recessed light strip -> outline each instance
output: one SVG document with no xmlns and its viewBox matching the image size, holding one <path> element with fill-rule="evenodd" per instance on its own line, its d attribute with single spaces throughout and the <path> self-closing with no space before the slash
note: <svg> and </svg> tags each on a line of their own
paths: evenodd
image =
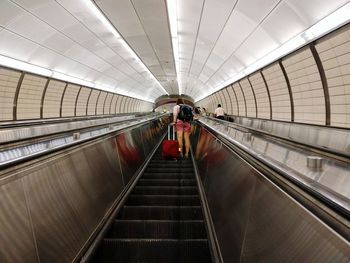
<svg viewBox="0 0 350 263">
<path fill-rule="evenodd" d="M 173 51 L 174 55 L 175 63 L 177 78 L 179 93 L 180 96 L 182 93 L 182 88 L 180 76 L 179 55 L 178 33 L 177 22 L 177 0 L 167 0 L 167 7 L 168 11 L 170 28 L 172 41 Z"/>
<path fill-rule="evenodd" d="M 53 72 L 51 70 L 44 68 L 25 62 L 12 58 L 1 55 L 0 56 L 0 65 L 2 65 L 6 67 L 13 68 L 19 70 L 49 77 L 51 76 Z"/>
<path fill-rule="evenodd" d="M 92 88 L 96 88 L 98 89 L 115 93 L 115 87 L 106 87 L 102 84 L 98 84 L 78 78 L 62 73 L 54 71 L 38 66 L 25 62 L 12 58 L 7 57 L 0 54 L 0 65 L 10 68 L 30 73 L 55 79 L 61 80 L 66 82 L 84 86 Z M 139 96 L 131 96 L 134 98 L 154 103 L 154 101 L 150 99 Z M 118 94 L 128 96 L 126 93 L 121 90 L 118 90 Z"/>
<path fill-rule="evenodd" d="M 234 76 L 226 80 L 219 85 L 209 93 L 195 100 L 197 102 L 212 94 L 228 85 L 237 81 L 263 67 L 292 52 L 306 44 L 311 42 L 336 29 L 350 21 L 350 3 L 347 3 L 306 30 L 286 42 L 282 45 L 247 67 L 238 73 Z"/>
</svg>

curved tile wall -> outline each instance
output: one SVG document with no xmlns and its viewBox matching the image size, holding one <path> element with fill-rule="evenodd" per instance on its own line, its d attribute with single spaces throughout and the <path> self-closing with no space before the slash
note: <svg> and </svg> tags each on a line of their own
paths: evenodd
<svg viewBox="0 0 350 263">
<path fill-rule="evenodd" d="M 349 128 L 350 124 L 350 23 L 315 41 L 255 72 L 250 75 L 199 101 L 196 104 L 213 112 L 218 103 L 225 104 L 225 100 L 221 97 L 219 102 L 217 94 L 229 93 L 231 106 L 226 102 L 225 110 L 227 114 L 238 116 L 277 120 Z"/>
<path fill-rule="evenodd" d="M 7 68 L 0 67 L 0 121 L 29 120 L 48 118 L 55 118 L 94 115 L 106 115 L 120 113 L 126 113 L 146 111 L 150 111 L 153 107 L 153 103 L 148 102 L 124 96 L 65 82 Z"/>
</svg>

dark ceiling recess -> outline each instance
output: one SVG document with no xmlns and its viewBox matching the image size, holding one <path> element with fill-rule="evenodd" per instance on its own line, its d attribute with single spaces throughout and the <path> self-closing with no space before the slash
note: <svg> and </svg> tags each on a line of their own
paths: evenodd
<svg viewBox="0 0 350 263">
<path fill-rule="evenodd" d="M 194 103 L 192 98 L 188 96 L 184 95 L 179 96 L 177 95 L 172 95 L 168 96 L 162 96 L 156 99 L 155 104 L 155 108 L 157 108 L 165 104 L 176 103 L 177 99 L 179 98 L 183 99 L 184 103 L 191 106 L 194 106 Z"/>
</svg>

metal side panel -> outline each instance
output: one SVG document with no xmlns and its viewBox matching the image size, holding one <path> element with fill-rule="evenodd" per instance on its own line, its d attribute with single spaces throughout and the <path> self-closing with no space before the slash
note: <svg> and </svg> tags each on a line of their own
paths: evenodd
<svg viewBox="0 0 350 263">
<path fill-rule="evenodd" d="M 36 251 L 33 234 L 30 221 L 27 210 L 25 197 L 21 180 L 17 180 L 0 186 L 0 262 L 6 263 L 7 262 L 39 262 Z"/>
<path fill-rule="evenodd" d="M 116 137 L 116 143 L 120 159 L 123 176 L 125 185 L 128 183 L 137 170 L 144 161 L 145 157 L 142 143 L 140 130 L 132 130 L 124 133 L 118 134 Z"/>
<path fill-rule="evenodd" d="M 241 258 L 241 262 L 256 262 L 257 258 L 263 262 L 280 262 L 283 258 L 285 262 L 350 262 L 350 254 L 349 243 L 345 242 L 339 236 L 335 234 L 327 227 L 284 193 L 277 188 L 266 179 L 262 177 L 256 177 L 256 184 L 253 201 L 250 208 L 250 214 L 246 229 L 246 233 Z"/>
<path fill-rule="evenodd" d="M 23 177 L 24 184 L 38 248 L 40 262 L 71 262 L 105 214 L 123 188 L 120 170 L 116 161 L 116 149 L 112 138 L 77 150 L 46 162 L 32 170 Z"/>
<path fill-rule="evenodd" d="M 193 143 L 196 150 L 195 154 L 205 191 L 224 262 L 350 262 L 350 244 L 313 215 L 265 177 L 225 146 L 211 134 L 202 128 L 198 141 Z"/>
<path fill-rule="evenodd" d="M 162 125 L 160 121 L 158 120 L 156 120 L 149 124 L 144 126 L 141 128 L 141 132 L 143 143 L 145 156 L 148 156 L 153 149 L 155 144 L 158 142 L 160 136 L 160 132 L 162 128 Z"/>
</svg>

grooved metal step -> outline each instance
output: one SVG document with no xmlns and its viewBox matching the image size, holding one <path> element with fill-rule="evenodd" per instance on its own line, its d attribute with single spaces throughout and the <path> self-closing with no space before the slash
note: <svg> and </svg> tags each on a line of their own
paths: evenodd
<svg viewBox="0 0 350 263">
<path fill-rule="evenodd" d="M 101 248 L 95 258 L 94 262 L 102 262 L 106 263 L 113 262 L 149 263 L 192 263 L 196 262 L 201 263 L 210 263 L 210 256 L 207 239 L 187 239 L 183 240 L 171 239 L 105 239 Z"/>
<path fill-rule="evenodd" d="M 164 173 L 168 172 L 173 173 L 193 173 L 194 171 L 192 167 L 190 168 L 188 168 L 179 166 L 177 167 L 171 167 L 165 168 L 167 167 L 159 168 L 155 167 L 151 168 L 147 168 L 145 171 L 145 172 L 150 173 L 157 173 L 161 172 Z"/>
<path fill-rule="evenodd" d="M 142 177 L 144 179 L 193 179 L 195 178 L 193 174 L 191 173 L 144 173 Z"/>
<path fill-rule="evenodd" d="M 124 206 L 121 210 L 118 216 L 119 219 L 132 219 L 147 220 L 151 219 L 156 220 L 202 220 L 202 214 L 200 206 L 190 206 L 186 207 L 174 206 Z"/>
<path fill-rule="evenodd" d="M 155 163 L 151 162 L 148 166 L 147 169 L 160 168 L 168 169 L 171 168 L 185 168 L 192 169 L 193 172 L 193 167 L 192 163 L 165 163 L 165 165 L 162 161 L 160 162 Z"/>
<path fill-rule="evenodd" d="M 196 186 L 196 182 L 195 179 L 140 179 L 137 185 L 140 186 Z"/>
<path fill-rule="evenodd" d="M 110 238 L 134 238 L 175 239 L 206 239 L 206 233 L 204 223 L 204 221 L 200 220 L 185 221 L 169 220 L 116 220 L 113 225 L 107 237 Z"/>
<path fill-rule="evenodd" d="M 155 263 L 211 263 L 211 258 L 199 195 L 192 162 L 191 160 L 162 160 L 160 147 L 159 148 L 119 212 L 103 241 L 99 245 L 91 262 Z"/>
<path fill-rule="evenodd" d="M 199 206 L 200 204 L 200 200 L 198 195 L 184 195 L 180 196 L 174 195 L 139 195 L 133 194 L 128 197 L 126 204 L 128 206 L 135 205 L 162 206 Z"/>
<path fill-rule="evenodd" d="M 198 194 L 198 190 L 197 187 L 189 186 L 184 186 L 180 187 L 176 186 L 136 186 L 134 189 L 133 193 L 136 194 L 145 194 L 149 195 L 153 194 L 158 195 L 194 195 Z"/>
</svg>

